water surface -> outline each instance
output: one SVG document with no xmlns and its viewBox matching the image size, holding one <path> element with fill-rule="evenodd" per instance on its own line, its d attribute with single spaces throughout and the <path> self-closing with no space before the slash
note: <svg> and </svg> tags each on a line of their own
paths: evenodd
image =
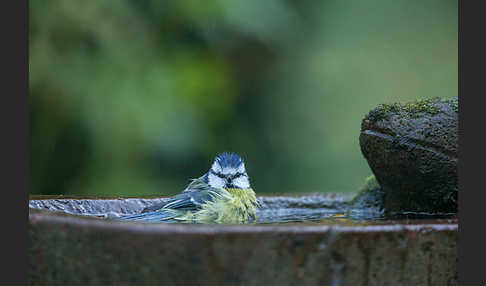
<svg viewBox="0 0 486 286">
<path fill-rule="evenodd" d="M 358 225 L 400 224 L 453 223 L 458 223 L 455 214 L 402 213 L 390 215 L 385 215 L 383 211 L 376 208 L 355 208 L 348 203 L 354 195 L 353 193 L 332 194 L 327 192 L 318 194 L 305 194 L 281 196 L 262 196 L 258 198 L 262 207 L 257 211 L 258 221 L 253 223 L 264 225 Z M 93 198 L 59 197 L 37 197 L 33 196 L 29 202 L 29 208 L 60 212 L 75 215 L 79 215 L 111 220 L 116 219 L 124 215 L 139 213 L 147 206 L 167 200 L 167 198 L 154 197 L 132 198 Z"/>
</svg>

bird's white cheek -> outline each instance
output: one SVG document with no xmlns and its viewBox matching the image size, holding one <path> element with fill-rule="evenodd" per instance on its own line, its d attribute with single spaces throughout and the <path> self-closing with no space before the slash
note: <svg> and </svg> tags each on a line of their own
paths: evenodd
<svg viewBox="0 0 486 286">
<path fill-rule="evenodd" d="M 212 174 L 209 174 L 208 178 L 208 182 L 210 186 L 217 188 L 221 188 L 225 185 L 225 181 L 221 178 Z"/>
<path fill-rule="evenodd" d="M 250 188 L 250 185 L 249 180 L 246 176 L 243 176 L 236 178 L 233 182 L 233 184 L 238 188 L 242 189 L 246 189 Z"/>
</svg>

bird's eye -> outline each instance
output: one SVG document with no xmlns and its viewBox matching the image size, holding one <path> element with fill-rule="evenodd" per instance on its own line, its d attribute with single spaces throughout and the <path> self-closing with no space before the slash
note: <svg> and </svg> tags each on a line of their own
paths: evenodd
<svg viewBox="0 0 486 286">
<path fill-rule="evenodd" d="M 243 173 L 237 173 L 231 176 L 230 174 L 229 179 L 232 180 L 233 180 L 246 174 Z"/>
</svg>

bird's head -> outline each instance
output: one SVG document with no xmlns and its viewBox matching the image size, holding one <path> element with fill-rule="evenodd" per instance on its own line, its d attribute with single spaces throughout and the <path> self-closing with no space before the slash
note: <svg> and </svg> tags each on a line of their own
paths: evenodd
<svg viewBox="0 0 486 286">
<path fill-rule="evenodd" d="M 227 189 L 231 188 L 242 189 L 247 189 L 251 188 L 249 178 L 245 168 L 244 162 L 242 158 L 238 155 L 234 153 L 228 153 L 224 152 L 216 157 L 208 173 L 208 184 L 213 187 L 218 188 L 223 188 Z"/>
</svg>

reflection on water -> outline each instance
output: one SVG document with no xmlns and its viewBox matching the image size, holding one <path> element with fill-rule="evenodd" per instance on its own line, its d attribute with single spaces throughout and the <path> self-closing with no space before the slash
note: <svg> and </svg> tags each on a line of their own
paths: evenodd
<svg viewBox="0 0 486 286">
<path fill-rule="evenodd" d="M 350 213 L 348 211 L 341 209 L 315 209 L 293 208 L 287 209 L 276 209 L 262 210 L 257 212 L 258 216 L 258 223 L 264 224 L 287 223 L 317 222 L 328 221 L 326 220 L 339 222 L 340 221 L 347 221 L 351 219 Z"/>
<path fill-rule="evenodd" d="M 364 210 L 348 208 L 342 209 L 295 209 L 265 210 L 260 210 L 257 224 L 288 224 L 331 225 L 335 224 L 344 225 L 360 225 L 400 223 L 401 224 L 426 223 L 450 223 L 457 220 L 455 214 L 450 214 L 446 213 L 442 214 L 414 213 L 410 212 L 390 215 L 385 215 L 382 211 L 366 209 Z"/>
</svg>

